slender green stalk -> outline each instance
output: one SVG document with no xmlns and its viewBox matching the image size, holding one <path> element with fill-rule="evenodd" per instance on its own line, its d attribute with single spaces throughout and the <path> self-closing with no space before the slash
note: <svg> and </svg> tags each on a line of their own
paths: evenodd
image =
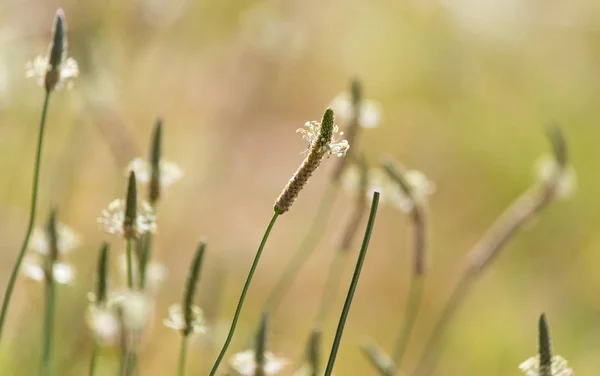
<svg viewBox="0 0 600 376">
<path fill-rule="evenodd" d="M 368 221 L 360 252 L 344 305 L 339 321 L 330 355 L 324 375 L 326 376 L 330 376 L 333 370 L 335 361 L 345 325 L 349 312 L 353 298 L 359 279 L 368 248 L 376 217 L 379 199 L 379 192 L 374 192 Z"/>
<path fill-rule="evenodd" d="M 127 374 L 128 364 L 128 357 L 129 359 L 128 353 L 126 348 L 127 347 L 122 344 L 121 349 L 120 360 L 119 367 L 119 371 L 118 375 L 120 376 L 124 376 Z"/>
<path fill-rule="evenodd" d="M 47 113 L 51 91 L 46 91 L 42 112 L 39 130 L 36 157 L 34 168 L 33 180 L 31 196 L 31 203 L 29 221 L 24 240 L 20 249 L 16 263 L 13 267 L 3 301 L 0 316 L 0 340 L 1 338 L 4 324 L 19 270 L 26 252 L 36 218 L 37 208 L 37 203 L 42 150 Z"/>
<path fill-rule="evenodd" d="M 126 246 L 127 268 L 127 280 L 128 288 L 133 290 L 133 240 L 128 238 L 126 241 Z"/>
<path fill-rule="evenodd" d="M 438 346 L 442 336 L 443 332 L 467 294 L 476 275 L 471 273 L 465 273 L 453 291 L 440 317 L 436 323 L 427 343 L 424 348 L 422 357 L 419 361 L 416 369 L 414 373 L 415 376 L 427 375 L 431 373 L 437 362 L 437 358 L 441 355 L 441 346 Z"/>
<path fill-rule="evenodd" d="M 41 368 L 40 375 L 42 376 L 46 376 L 50 374 L 51 353 L 55 311 L 55 284 L 53 275 L 50 271 L 48 280 L 46 282 L 46 310 L 44 319 L 43 340 L 43 347 Z M 52 268 L 52 262 L 49 267 Z"/>
<path fill-rule="evenodd" d="M 143 235 L 143 244 L 142 251 L 140 256 L 140 268 L 139 266 L 140 274 L 140 289 L 143 290 L 145 289 L 146 280 L 146 276 L 147 266 L 150 260 L 152 251 L 152 232 L 148 232 Z"/>
<path fill-rule="evenodd" d="M 89 372 L 88 371 L 88 376 L 94 376 L 97 362 L 98 350 L 99 350 L 98 345 L 96 341 L 94 341 L 90 363 Z"/>
<path fill-rule="evenodd" d="M 224 356 L 233 337 L 235 330 L 241 311 L 248 290 L 259 261 L 263 250 L 270 233 L 279 215 L 276 211 L 272 217 L 268 226 L 264 234 L 259 247 L 254 258 L 253 262 L 240 296 L 234 315 L 230 329 L 224 344 L 210 372 L 209 376 L 214 376 Z"/>
<path fill-rule="evenodd" d="M 335 298 L 339 289 L 341 277 L 348 257 L 348 252 L 336 251 L 330 266 L 321 300 L 319 306 L 318 312 L 315 321 L 315 327 L 319 327 L 324 326 L 327 319 L 332 309 Z"/>
<path fill-rule="evenodd" d="M 411 278 L 409 290 L 409 296 L 403 325 L 395 346 L 393 354 L 393 362 L 395 366 L 395 369 L 400 369 L 402 361 L 414 327 L 422 296 L 424 279 L 422 275 L 416 275 Z"/>
<path fill-rule="evenodd" d="M 332 181 L 328 186 L 320 202 L 315 216 L 305 237 L 300 245 L 293 254 L 292 258 L 286 265 L 282 274 L 269 295 L 264 305 L 263 312 L 269 312 L 272 317 L 279 307 L 282 299 L 285 295 L 301 268 L 313 252 L 326 230 L 326 226 L 332 211 L 339 186 L 336 182 Z"/>
<path fill-rule="evenodd" d="M 188 341 L 188 336 L 182 336 L 182 340 L 181 340 L 179 356 L 178 367 L 178 376 L 184 376 L 185 372 L 185 368 L 187 355 Z"/>
</svg>

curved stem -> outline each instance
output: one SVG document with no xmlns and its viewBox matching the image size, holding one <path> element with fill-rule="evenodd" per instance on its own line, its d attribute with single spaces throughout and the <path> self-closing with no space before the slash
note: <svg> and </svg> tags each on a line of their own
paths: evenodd
<svg viewBox="0 0 600 376">
<path fill-rule="evenodd" d="M 35 221 L 37 209 L 37 201 L 42 149 L 46 119 L 51 91 L 46 91 L 40 123 L 33 179 L 31 197 L 31 203 L 28 227 L 16 262 L 13 268 L 3 300 L 0 316 L 0 339 L 1 337 L 3 328 L 11 298 L 20 267 L 22 263 L 28 245 Z"/>
<path fill-rule="evenodd" d="M 185 372 L 185 368 L 187 355 L 188 341 L 188 336 L 183 335 L 180 347 L 180 349 L 178 365 L 178 376 L 184 376 Z"/>
<path fill-rule="evenodd" d="M 282 274 L 269 295 L 264 305 L 263 312 L 268 312 L 272 317 L 280 306 L 282 300 L 301 268 L 312 253 L 325 232 L 327 223 L 333 208 L 338 186 L 335 182 L 331 182 L 326 191 L 318 207 L 317 212 L 304 239 L 293 255 L 291 260 L 286 265 Z"/>
<path fill-rule="evenodd" d="M 214 376 L 224 356 L 233 337 L 245 298 L 253 277 L 265 245 L 271 231 L 279 215 L 279 214 L 275 212 L 272 217 L 270 222 L 264 234 L 259 247 L 254 258 L 253 262 L 240 296 L 234 315 L 228 335 L 222 348 L 210 372 L 209 376 Z"/>
<path fill-rule="evenodd" d="M 374 191 L 370 213 L 363 241 L 356 265 L 341 315 L 339 320 L 337 329 L 324 376 L 330 376 L 333 370 L 335 361 L 345 325 L 357 285 L 368 248 L 376 217 L 379 199 L 379 193 Z"/>
<path fill-rule="evenodd" d="M 400 369 L 403 358 L 413 330 L 419 308 L 423 290 L 423 276 L 415 275 L 411 279 L 409 291 L 409 297 L 404 318 L 404 322 L 396 343 L 393 354 L 393 362 L 396 369 Z"/>
<path fill-rule="evenodd" d="M 40 375 L 42 376 L 46 376 L 50 374 L 51 353 L 54 321 L 55 309 L 55 283 L 53 279 L 53 273 L 51 272 L 46 284 L 46 310 L 44 319 L 43 340 L 43 346 L 41 370 Z M 50 264 L 50 268 L 52 268 L 52 264 Z"/>
<path fill-rule="evenodd" d="M 424 348 L 423 353 L 418 363 L 414 375 L 419 376 L 427 375 L 431 373 L 441 352 L 439 344 L 443 336 L 443 332 L 454 315 L 467 293 L 475 275 L 468 272 L 463 275 L 453 291 L 440 317 L 436 323 L 427 343 Z"/>
</svg>

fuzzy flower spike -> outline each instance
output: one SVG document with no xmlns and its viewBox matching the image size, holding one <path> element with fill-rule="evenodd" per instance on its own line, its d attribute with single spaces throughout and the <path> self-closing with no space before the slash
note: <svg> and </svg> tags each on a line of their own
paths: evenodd
<svg viewBox="0 0 600 376">
<path fill-rule="evenodd" d="M 560 356 L 552 354 L 552 347 L 547 319 L 545 314 L 542 314 L 539 320 L 538 326 L 539 336 L 539 348 L 538 355 L 527 360 L 520 365 L 518 368 L 528 376 L 569 376 L 573 375 L 572 369 L 568 367 L 568 364 L 566 360 Z"/>
<path fill-rule="evenodd" d="M 297 133 L 302 133 L 303 137 L 309 144 L 306 157 L 277 200 L 275 204 L 274 209 L 277 214 L 282 214 L 288 211 L 296 199 L 299 193 L 305 185 L 310 177 L 319 166 L 324 157 L 334 155 L 343 158 L 350 146 L 346 140 L 340 140 L 338 136 L 339 129 L 334 122 L 334 113 L 329 107 L 325 112 L 321 122 L 307 122 L 305 125 L 308 129 L 298 129 Z"/>
<path fill-rule="evenodd" d="M 66 24 L 64 18 L 64 13 L 61 8 L 56 13 L 51 42 L 49 48 L 49 53 L 45 56 L 37 56 L 33 62 L 29 62 L 26 66 L 26 77 L 37 77 L 39 86 L 44 86 L 46 91 L 50 92 L 55 89 L 59 89 L 63 87 L 65 83 L 71 84 L 73 79 L 78 76 L 79 72 L 77 62 L 72 58 L 67 58 L 67 50 L 68 44 L 66 34 Z"/>
</svg>

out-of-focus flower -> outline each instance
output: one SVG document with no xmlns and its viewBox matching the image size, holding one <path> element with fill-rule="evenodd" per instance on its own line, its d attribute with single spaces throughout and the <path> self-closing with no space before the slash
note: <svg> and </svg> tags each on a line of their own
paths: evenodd
<svg viewBox="0 0 600 376">
<path fill-rule="evenodd" d="M 340 137 L 343 136 L 343 132 L 339 132 L 338 126 L 334 124 L 333 131 L 333 135 L 331 141 L 325 145 L 321 146 L 328 157 L 332 155 L 339 157 L 344 156 L 349 148 L 349 143 L 345 140 L 341 140 Z M 305 151 L 305 153 L 310 152 L 311 148 L 318 140 L 321 130 L 321 123 L 317 121 L 310 121 L 305 123 L 306 128 L 308 129 L 300 128 L 296 131 L 302 134 L 302 138 L 310 144 Z"/>
<path fill-rule="evenodd" d="M 236 354 L 230 359 L 229 363 L 230 369 L 239 375 L 248 376 L 254 376 L 257 368 L 255 350 L 247 350 Z M 265 360 L 263 372 L 266 375 L 274 375 L 281 371 L 285 366 L 289 364 L 289 360 L 277 357 L 271 352 L 267 351 L 264 355 Z"/>
<path fill-rule="evenodd" d="M 180 167 L 175 163 L 162 159 L 159 164 L 160 174 L 160 184 L 163 189 L 168 187 L 178 181 L 183 177 L 183 173 Z M 127 176 L 132 171 L 134 172 L 138 183 L 146 184 L 150 182 L 152 165 L 149 162 L 141 158 L 136 158 L 130 162 L 126 170 Z"/>
<path fill-rule="evenodd" d="M 103 307 L 98 306 L 94 304 L 90 304 L 87 309 L 85 318 L 88 325 L 95 337 L 98 343 L 104 346 L 109 346 L 114 344 L 118 341 L 121 331 L 121 325 L 116 310 L 110 305 Z"/>
<path fill-rule="evenodd" d="M 49 56 L 37 56 L 33 61 L 26 63 L 26 78 L 36 78 L 38 85 L 43 87 L 45 83 L 45 78 L 47 73 L 51 67 L 49 63 Z M 77 62 L 71 57 L 67 58 L 61 63 L 59 73 L 59 79 L 54 88 L 58 90 L 65 86 L 66 83 L 67 88 L 71 88 L 73 85 L 73 80 L 78 76 L 79 72 Z"/>
<path fill-rule="evenodd" d="M 181 304 L 174 304 L 169 307 L 169 317 L 163 320 L 164 325 L 170 328 L 180 331 L 184 331 L 186 328 L 186 324 L 183 310 Z M 192 333 L 203 334 L 207 331 L 205 318 L 202 311 L 200 307 L 196 306 L 192 306 Z"/>
<path fill-rule="evenodd" d="M 367 99 L 361 99 L 359 107 L 359 112 L 358 123 L 363 128 L 375 128 L 379 126 L 381 119 L 381 107 L 377 102 Z M 330 106 L 333 110 L 338 120 L 341 124 L 346 125 L 352 120 L 354 111 L 350 93 L 342 93 L 335 97 Z"/>
<path fill-rule="evenodd" d="M 58 222 L 57 227 L 57 246 L 59 254 L 65 254 L 69 253 L 77 247 L 80 241 L 78 236 L 71 228 L 64 224 Z M 29 249 L 34 252 L 40 255 L 48 255 L 49 249 L 49 238 L 46 229 L 40 228 L 35 228 L 32 234 L 29 244 Z"/>
<path fill-rule="evenodd" d="M 556 197 L 562 199 L 570 198 L 575 192 L 577 188 L 577 179 L 575 171 L 571 166 L 567 166 L 562 172 L 557 184 L 556 191 Z M 560 168 L 556 162 L 556 158 L 550 155 L 544 155 L 536 162 L 535 166 L 536 176 L 541 183 L 547 183 L 554 179 Z"/>
<path fill-rule="evenodd" d="M 573 370 L 568 367 L 568 362 L 560 356 L 556 355 L 552 357 L 551 370 L 551 376 L 569 376 L 573 375 Z M 519 364 L 519 369 L 528 376 L 540 376 L 540 361 L 539 356 L 532 357 L 528 359 L 520 365 Z"/>
<path fill-rule="evenodd" d="M 123 327 L 127 330 L 137 331 L 141 330 L 145 327 L 150 315 L 152 311 L 152 303 L 149 297 L 143 293 L 136 291 L 126 290 L 124 291 L 116 292 L 114 296 L 114 304 L 118 306 L 121 310 Z"/>
<path fill-rule="evenodd" d="M 125 201 L 122 199 L 116 199 L 109 204 L 107 208 L 102 211 L 102 216 L 97 219 L 98 223 L 101 224 L 105 231 L 111 234 L 116 234 L 121 236 L 125 236 L 123 225 L 125 218 Z M 153 233 L 156 228 L 155 215 L 151 205 L 146 202 L 142 202 L 138 207 L 137 212 L 136 224 L 135 228 L 138 236 L 144 233 L 149 232 Z"/>
<path fill-rule="evenodd" d="M 43 259 L 39 257 L 27 257 L 24 261 L 21 268 L 22 273 L 29 278 L 39 282 L 42 282 L 46 280 L 46 272 Z M 55 262 L 53 265 L 53 277 L 56 282 L 62 284 L 70 284 L 74 279 L 74 272 L 72 266 L 68 264 L 60 262 Z"/>
<path fill-rule="evenodd" d="M 39 56 L 35 58 L 33 62 L 26 63 L 26 77 L 36 77 L 40 86 L 45 86 L 46 90 L 49 92 L 55 89 L 59 89 L 66 83 L 71 84 L 73 79 L 77 76 L 79 72 L 77 64 L 75 60 L 67 57 L 68 42 L 67 42 L 65 17 L 62 9 L 59 9 L 56 14 L 52 35 L 52 39 L 46 56 Z"/>
<path fill-rule="evenodd" d="M 379 169 L 374 168 L 369 170 L 368 175 L 368 188 L 366 194 L 370 199 L 375 191 L 380 192 L 380 202 L 389 204 L 407 213 L 413 209 L 413 202 L 402 190 L 397 183 L 390 179 L 386 173 Z M 410 186 L 414 199 L 423 202 L 427 202 L 428 197 L 432 195 L 436 189 L 435 184 L 428 179 L 422 172 L 415 170 L 407 170 L 404 174 L 404 178 Z M 343 180 L 344 187 L 353 193 L 358 192 L 360 181 L 360 170 L 355 166 L 349 166 L 344 173 Z"/>
</svg>

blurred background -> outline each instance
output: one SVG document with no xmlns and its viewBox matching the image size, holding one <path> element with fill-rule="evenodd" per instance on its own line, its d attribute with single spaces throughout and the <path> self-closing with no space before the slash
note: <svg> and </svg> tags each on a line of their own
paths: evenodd
<svg viewBox="0 0 600 376">
<path fill-rule="evenodd" d="M 188 267 L 199 239 L 209 241 L 198 298 L 207 315 L 211 332 L 191 344 L 188 374 L 205 374 L 221 346 L 254 253 L 271 215 L 273 203 L 301 161 L 306 143 L 294 132 L 308 120 L 320 120 L 325 107 L 357 77 L 363 82 L 365 96 L 380 103 L 380 127 L 362 130 L 358 147 L 375 167 L 386 154 L 426 174 L 438 187 L 429 202 L 431 223 L 431 261 L 422 306 L 404 365 L 410 375 L 435 321 L 465 265 L 465 255 L 504 208 L 535 181 L 534 162 L 549 150 L 543 127 L 554 120 L 563 126 L 579 182 L 573 198 L 554 203 L 508 245 L 496 262 L 476 284 L 447 332 L 447 347 L 435 375 L 520 375 L 517 365 L 537 352 L 537 320 L 541 312 L 547 312 L 557 353 L 567 358 L 578 375 L 593 375 L 600 365 L 600 238 L 599 161 L 600 39 L 600 3 L 593 0 L 488 0 L 200 1 L 196 0 L 64 1 L 3 0 L 0 6 L 0 285 L 4 290 L 27 224 L 33 159 L 44 90 L 24 74 L 25 63 L 47 50 L 55 9 L 63 6 L 69 28 L 69 54 L 78 61 L 81 73 L 72 90 L 59 91 L 51 99 L 43 158 L 38 223 L 43 224 L 50 206 L 58 206 L 59 218 L 80 234 L 83 244 L 68 259 L 77 269 L 76 283 L 59 288 L 55 365 L 56 375 L 81 375 L 87 370 L 92 343 L 84 318 L 100 241 L 110 240 L 115 261 L 124 247 L 121 239 L 103 233 L 95 220 L 110 201 L 125 194 L 125 168 L 132 158 L 147 155 L 153 123 L 158 115 L 164 118 L 164 156 L 180 165 L 186 176 L 168 190 L 160 206 L 155 255 L 170 271 L 157 296 L 152 327 L 140 352 L 141 375 L 174 374 L 180 335 L 160 324 L 170 303 L 180 301 Z M 376 374 L 358 349 L 363 339 L 372 338 L 389 352 L 402 323 L 409 285 L 411 226 L 408 216 L 393 207 L 382 205 L 334 371 L 339 375 Z M 352 206 L 352 194 L 342 191 L 324 239 L 297 279 L 272 322 L 270 348 L 275 354 L 299 360 L 319 301 L 330 262 Z M 336 161 L 331 159 L 315 174 L 290 212 L 277 221 L 249 293 L 229 356 L 242 349 L 258 318 L 265 298 L 308 229 Z M 34 375 L 38 365 L 43 306 L 43 285 L 19 278 L 0 351 L 2 375 Z M 333 317 L 325 327 L 323 356 L 327 357 L 360 241 L 356 239 Z M 119 353 L 110 349 L 103 350 L 98 374 L 114 374 Z"/>
</svg>

